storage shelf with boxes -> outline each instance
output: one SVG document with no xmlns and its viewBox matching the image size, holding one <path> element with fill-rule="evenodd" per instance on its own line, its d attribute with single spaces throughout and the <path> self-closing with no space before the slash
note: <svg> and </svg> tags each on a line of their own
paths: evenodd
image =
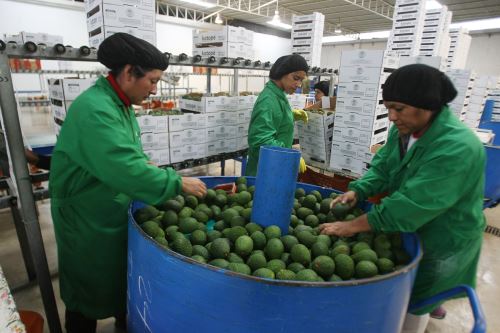
<svg viewBox="0 0 500 333">
<path fill-rule="evenodd" d="M 398 68 L 399 59 L 381 50 L 351 50 L 353 51 L 342 51 L 339 72 L 339 80 L 331 150 L 329 166 L 331 170 L 355 176 L 360 176 L 365 172 L 372 158 L 375 146 L 385 142 L 390 125 L 387 108 L 382 103 L 381 87 L 391 72 Z"/>
</svg>

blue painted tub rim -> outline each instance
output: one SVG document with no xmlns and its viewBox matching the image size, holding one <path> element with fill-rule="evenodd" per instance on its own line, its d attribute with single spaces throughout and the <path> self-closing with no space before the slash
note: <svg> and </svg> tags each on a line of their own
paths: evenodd
<svg viewBox="0 0 500 333">
<path fill-rule="evenodd" d="M 128 211 L 129 221 L 134 221 L 133 225 L 143 238 L 152 243 L 158 248 L 176 259 L 183 261 L 189 264 L 195 264 L 210 270 L 219 272 L 228 275 L 265 284 L 278 285 L 294 287 L 347 287 L 368 284 L 377 282 L 392 278 L 399 275 L 405 274 L 417 267 L 423 255 L 422 248 L 422 242 L 416 233 L 410 233 L 418 244 L 417 253 L 410 263 L 397 271 L 387 274 L 377 276 L 373 278 L 359 279 L 344 281 L 331 282 L 327 281 L 321 282 L 294 281 L 290 280 L 279 280 L 263 278 L 247 275 L 199 262 L 191 258 L 180 254 L 170 249 L 166 249 L 153 240 L 154 239 L 145 233 L 135 220 L 133 216 L 131 203 Z M 222 176 L 203 176 L 197 178 L 204 179 L 224 178 L 227 179 L 232 178 L 237 179 L 237 176 L 230 176 L 226 177 Z M 315 185 L 297 182 L 297 185 L 301 185 L 320 187 Z M 257 177 L 244 177 L 253 179 Z M 328 190 L 333 189 L 324 188 Z"/>
<path fill-rule="evenodd" d="M 272 146 L 265 145 L 260 147 L 260 150 L 266 149 L 267 150 L 278 151 L 278 152 L 294 154 L 301 154 L 300 151 L 297 150 L 292 148 L 286 148 L 282 147 Z M 255 178 L 254 176 L 253 178 Z"/>
</svg>

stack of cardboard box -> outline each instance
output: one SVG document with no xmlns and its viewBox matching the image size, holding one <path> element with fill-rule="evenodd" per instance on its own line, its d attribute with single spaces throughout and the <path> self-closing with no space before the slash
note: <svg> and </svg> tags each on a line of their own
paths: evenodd
<svg viewBox="0 0 500 333">
<path fill-rule="evenodd" d="M 398 58 L 387 55 L 384 51 L 372 50 L 354 50 L 342 52 L 339 73 L 339 81 L 333 133 L 333 138 L 331 151 L 330 168 L 335 171 L 340 171 L 358 176 L 364 173 L 372 158 L 374 146 L 384 143 L 387 138 L 389 127 L 388 111 L 383 104 L 381 87 L 390 73 L 398 67 Z"/>
<path fill-rule="evenodd" d="M 483 112 L 485 106 L 485 102 L 489 95 L 491 91 L 499 88 L 499 77 L 495 76 L 484 75 L 476 77 L 474 81 L 474 85 L 471 92 L 465 115 L 464 122 L 467 125 L 472 128 L 478 128 Z"/>
<path fill-rule="evenodd" d="M 305 58 L 310 67 L 316 66 L 319 67 L 321 59 L 322 40 L 324 27 L 325 16 L 317 12 L 312 13 L 314 14 L 297 16 L 296 14 L 292 16 L 292 53 L 299 54 Z"/>
<path fill-rule="evenodd" d="M 147 41 L 154 45 L 156 44 L 156 12 L 154 0 L 85 0 L 85 8 L 87 15 L 87 28 L 89 36 L 89 46 L 98 48 L 104 39 L 116 33 L 121 32 L 127 33 L 139 38 Z"/>
<path fill-rule="evenodd" d="M 248 30 L 242 27 L 225 26 L 222 30 L 205 32 L 193 31 L 193 56 L 199 55 L 205 58 L 210 56 L 221 57 L 253 59 L 254 57 L 253 41 L 254 37 L 253 31 Z"/>
<path fill-rule="evenodd" d="M 467 29 L 463 28 L 457 28 L 455 29 L 450 29 L 449 33 L 450 39 L 450 43 L 447 61 L 447 65 L 449 69 L 464 69 L 466 64 L 467 57 L 469 52 L 471 41 L 471 37 L 469 34 Z"/>
<path fill-rule="evenodd" d="M 417 56 L 419 52 L 421 41 L 425 15 L 425 1 L 415 0 L 397 0 L 394 7 L 393 25 L 387 44 L 387 49 L 391 54 L 395 54 L 401 56 Z"/>
</svg>

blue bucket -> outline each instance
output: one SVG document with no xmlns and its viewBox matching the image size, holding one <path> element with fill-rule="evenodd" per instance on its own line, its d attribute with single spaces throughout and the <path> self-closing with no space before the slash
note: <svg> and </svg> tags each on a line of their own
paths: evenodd
<svg viewBox="0 0 500 333">
<path fill-rule="evenodd" d="M 255 183 L 256 189 L 254 194 L 251 220 L 256 223 L 264 227 L 271 225 L 276 225 L 280 227 L 283 234 L 287 234 L 290 221 L 290 216 L 293 206 L 300 158 L 301 154 L 297 150 L 278 147 L 264 146 L 260 148 L 257 175 Z"/>
<path fill-rule="evenodd" d="M 262 279 L 237 273 L 200 263 L 159 246 L 146 235 L 135 222 L 131 214 L 143 204 L 134 202 L 129 212 L 128 267 L 128 331 L 134 333 L 152 332 L 156 333 L 169 332 L 283 332 L 292 333 L 315 332 L 398 333 L 402 327 L 418 265 L 422 255 L 420 242 L 415 234 L 403 234 L 404 246 L 412 258 L 410 264 L 393 273 L 369 279 L 324 283 Z M 233 181 L 235 177 L 201 177 L 209 187 Z M 332 190 L 305 184 L 297 184 L 307 191 L 317 190 L 327 196 Z M 256 181 L 248 176 L 249 186 Z"/>
</svg>

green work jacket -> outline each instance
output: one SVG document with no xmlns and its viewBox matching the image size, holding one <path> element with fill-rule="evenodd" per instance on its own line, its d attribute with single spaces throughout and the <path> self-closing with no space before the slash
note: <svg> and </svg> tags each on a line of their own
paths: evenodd
<svg viewBox="0 0 500 333">
<path fill-rule="evenodd" d="M 253 108 L 248 133 L 248 143 L 249 147 L 248 160 L 246 171 L 246 176 L 256 176 L 260 147 L 264 145 L 291 148 L 293 143 L 294 125 L 293 114 L 288 100 L 284 91 L 279 88 L 271 79 L 266 84 L 264 89 L 260 94 Z"/>
<path fill-rule="evenodd" d="M 80 312 L 88 318 L 101 319 L 126 312 L 127 252 L 127 210 L 132 198 L 152 204 L 163 202 L 181 192 L 181 178 L 171 169 L 163 170 L 149 164 L 141 146 L 139 127 L 132 108 L 125 106 L 106 79 L 102 76 L 97 82 L 74 101 L 69 110 L 53 153 L 50 175 L 51 210 L 58 249 L 60 285 L 61 296 L 68 310 Z"/>
<path fill-rule="evenodd" d="M 460 284 L 475 286 L 477 268 L 485 225 L 483 210 L 483 201 L 485 158 L 484 148 L 474 133 L 463 124 L 445 107 L 436 118 L 426 132 L 411 147 L 402 159 L 399 147 L 399 134 L 396 126 L 392 127 L 386 144 L 375 156 L 368 172 L 360 179 L 350 184 L 349 188 L 357 193 L 359 200 L 364 200 L 370 196 L 385 192 L 390 193 L 379 205 L 375 205 L 368 214 L 368 221 L 373 231 L 394 232 L 416 232 L 422 241 L 423 249 L 423 257 L 420 263 L 412 293 L 411 302 L 422 300 Z M 415 312 L 419 314 L 430 312 L 436 305 Z"/>
</svg>

